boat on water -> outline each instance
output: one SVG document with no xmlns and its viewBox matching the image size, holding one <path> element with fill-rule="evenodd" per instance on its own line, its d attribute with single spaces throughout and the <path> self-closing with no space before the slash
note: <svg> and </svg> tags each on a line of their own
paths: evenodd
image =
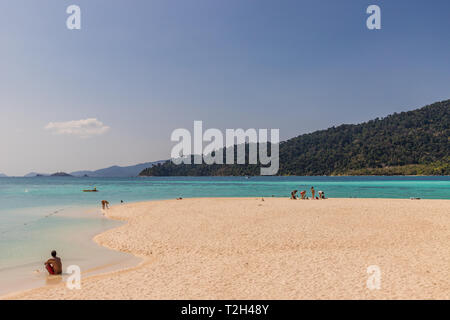
<svg viewBox="0 0 450 320">
<path fill-rule="evenodd" d="M 82 190 L 84 192 L 98 192 L 97 188 L 92 189 Z"/>
</svg>

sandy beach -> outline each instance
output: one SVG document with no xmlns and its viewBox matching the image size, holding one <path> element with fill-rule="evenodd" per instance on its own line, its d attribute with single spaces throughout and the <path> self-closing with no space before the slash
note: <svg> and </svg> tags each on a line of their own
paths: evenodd
<svg viewBox="0 0 450 320">
<path fill-rule="evenodd" d="M 128 221 L 125 225 L 105 232 L 95 237 L 95 242 L 112 249 L 127 252 L 142 258 L 144 262 L 134 268 L 82 279 L 82 290 L 69 290 L 62 283 L 8 296 L 13 299 L 316 299 L 450 299 L 450 200 L 344 199 L 310 200 L 290 200 L 286 198 L 206 198 L 201 199 L 168 200 L 128 204 L 112 207 L 107 213 L 109 218 Z M 377 265 L 381 272 L 380 289 L 371 290 L 367 289 L 367 267 Z"/>
</svg>

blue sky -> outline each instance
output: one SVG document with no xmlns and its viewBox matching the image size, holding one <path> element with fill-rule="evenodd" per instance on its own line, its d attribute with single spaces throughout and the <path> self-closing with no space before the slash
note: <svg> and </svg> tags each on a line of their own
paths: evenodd
<svg viewBox="0 0 450 320">
<path fill-rule="evenodd" d="M 0 149 L 0 172 L 10 175 L 22 175 L 31 171 L 48 172 L 96 169 L 116 164 L 127 165 L 169 158 L 172 145 L 170 134 L 176 128 L 192 128 L 194 120 L 203 120 L 204 128 L 279 128 L 282 139 L 344 123 L 356 123 L 450 98 L 450 2 L 446 0 L 426 1 L 380 1 L 198 0 L 119 0 L 26 0 L 8 0 L 0 2 Z M 59 131 L 49 123 L 96 119 L 97 133 L 87 137 L 74 132 Z M 366 27 L 366 9 L 371 3 L 381 6 L 382 30 L 369 31 Z M 72 4 L 80 5 L 82 30 L 66 29 L 66 8 Z"/>
</svg>

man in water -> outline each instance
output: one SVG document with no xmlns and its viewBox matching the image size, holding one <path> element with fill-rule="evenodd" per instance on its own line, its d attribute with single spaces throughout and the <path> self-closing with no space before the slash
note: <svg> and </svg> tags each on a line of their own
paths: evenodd
<svg viewBox="0 0 450 320">
<path fill-rule="evenodd" d="M 62 263 L 60 258 L 56 256 L 58 255 L 54 249 L 51 253 L 52 257 L 51 259 L 47 260 L 47 263 L 46 261 L 45 266 L 50 275 L 58 275 L 62 273 Z"/>
<path fill-rule="evenodd" d="M 311 188 L 312 198 L 314 201 L 315 197 L 315 190 L 313 186 Z"/>
<path fill-rule="evenodd" d="M 103 200 L 101 201 L 102 205 L 102 209 L 104 209 L 102 210 L 109 209 L 109 202 L 105 200 Z"/>
</svg>

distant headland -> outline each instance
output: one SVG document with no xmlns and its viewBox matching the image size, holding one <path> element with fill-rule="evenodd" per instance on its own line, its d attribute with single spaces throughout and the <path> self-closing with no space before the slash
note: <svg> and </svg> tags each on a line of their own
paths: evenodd
<svg viewBox="0 0 450 320">
<path fill-rule="evenodd" d="M 360 124 L 346 124 L 302 135 L 280 143 L 279 150 L 279 159 L 280 167 L 277 175 L 313 176 L 326 175 L 330 176 L 349 175 L 357 176 L 372 175 L 450 175 L 450 105 L 450 100 L 439 102 L 408 112 L 395 113 L 379 120 L 379 118 Z M 252 176 L 259 175 L 260 169 L 260 164 L 234 164 L 230 165 L 222 164 L 184 164 L 176 165 L 170 161 L 144 170 L 140 176 Z M 249 144 L 246 144 L 246 159 L 248 159 Z M 227 152 L 223 151 L 224 157 Z"/>
</svg>

